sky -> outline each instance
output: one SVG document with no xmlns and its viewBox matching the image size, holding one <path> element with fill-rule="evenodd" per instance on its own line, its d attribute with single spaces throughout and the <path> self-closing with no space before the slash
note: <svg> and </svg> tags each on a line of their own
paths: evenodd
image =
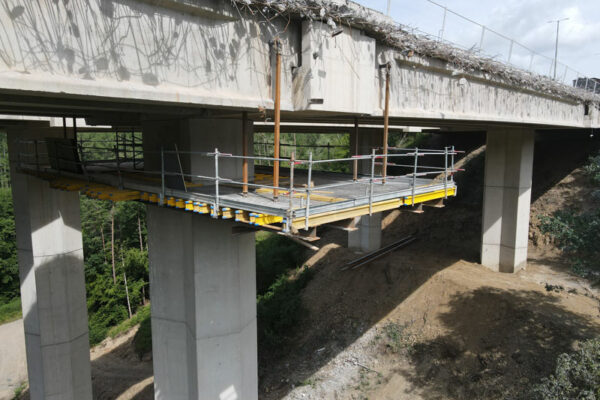
<svg viewBox="0 0 600 400">
<path fill-rule="evenodd" d="M 443 38 L 468 49 L 478 49 L 481 42 L 482 53 L 506 62 L 510 54 L 512 64 L 541 73 L 553 75 L 553 63 L 556 35 L 556 24 L 547 21 L 565 18 L 570 18 L 560 23 L 557 74 L 558 79 L 568 81 L 574 79 L 577 74 L 600 77 L 600 0 L 434 0 L 449 9 L 507 37 L 503 38 L 486 29 L 482 35 L 482 27 L 447 12 Z M 440 35 L 444 18 L 443 8 L 437 6 L 426 0 L 391 0 L 391 15 L 396 21 L 435 36 Z M 363 5 L 385 12 L 387 7 L 387 0 L 357 0 Z M 540 54 L 532 57 L 530 50 Z M 508 38 L 516 40 L 511 49 L 511 42 Z"/>
</svg>

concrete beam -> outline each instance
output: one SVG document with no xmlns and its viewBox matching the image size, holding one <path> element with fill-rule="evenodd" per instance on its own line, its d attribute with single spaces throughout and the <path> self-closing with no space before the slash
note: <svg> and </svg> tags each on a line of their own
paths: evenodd
<svg viewBox="0 0 600 400">
<path fill-rule="evenodd" d="M 12 128 L 8 130 L 9 154 L 10 158 L 13 200 L 15 215 L 18 253 L 30 394 L 32 400 L 43 399 L 92 400 L 92 392 L 88 326 L 80 216 L 78 193 L 58 191 L 50 188 L 48 182 L 18 172 L 16 168 L 17 154 L 20 149 L 16 142 L 17 138 L 21 139 L 25 136 L 31 139 L 52 136 L 62 136 L 62 129 Z"/>
<path fill-rule="evenodd" d="M 485 266 L 496 271 L 505 272 L 516 272 L 526 266 L 527 260 L 528 234 L 532 178 L 534 143 L 534 131 L 529 129 L 513 129 L 509 131 L 496 130 L 488 132 L 486 150 L 482 240 L 481 263 Z"/>
</svg>

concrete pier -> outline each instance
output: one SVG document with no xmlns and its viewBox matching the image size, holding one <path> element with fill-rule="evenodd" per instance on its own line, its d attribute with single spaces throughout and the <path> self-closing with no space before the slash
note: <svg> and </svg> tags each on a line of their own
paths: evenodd
<svg viewBox="0 0 600 400">
<path fill-rule="evenodd" d="M 348 248 L 365 253 L 377 250 L 381 247 L 382 229 L 382 213 L 375 213 L 371 216 L 367 215 L 360 217 L 360 221 L 357 225 L 358 230 L 354 231 L 348 232 Z"/>
<path fill-rule="evenodd" d="M 355 226 L 359 229 L 348 233 L 348 248 L 357 251 L 366 253 L 374 251 L 381 247 L 381 240 L 382 234 L 381 227 L 382 217 L 381 213 L 374 213 L 372 216 L 367 215 L 360 217 L 359 223 Z M 383 136 L 381 130 L 368 128 L 359 128 L 358 133 L 358 139 L 353 131 L 350 135 L 350 142 L 352 147 L 357 143 L 356 153 L 361 155 L 370 154 L 374 148 L 380 148 L 383 144 Z M 358 162 L 358 175 L 370 176 L 372 166 L 370 160 L 362 160 Z M 381 165 L 375 165 L 375 174 L 381 174 Z"/>
<path fill-rule="evenodd" d="M 256 305 L 255 233 L 233 233 L 234 223 L 167 208 L 147 206 L 149 254 L 155 398 L 172 400 L 209 399 L 230 400 L 258 398 Z M 149 121 L 144 124 L 144 150 L 148 158 L 144 168 L 151 170 L 160 170 L 159 160 L 154 156 L 161 146 L 172 151 L 176 142 L 181 155 L 183 173 L 204 174 L 214 169 L 214 158 L 187 154 L 186 151 L 211 152 L 217 147 L 221 152 L 242 153 L 242 120 L 189 119 L 170 121 Z M 241 179 L 242 163 L 241 159 L 231 159 L 224 162 L 218 173 L 221 178 Z M 248 151 L 252 155 L 252 126 L 248 123 Z M 163 134 L 167 128 L 173 133 L 169 138 Z M 249 175 L 253 176 L 253 166 L 249 165 Z"/>
<path fill-rule="evenodd" d="M 19 149 L 15 143 L 15 139 L 52 137 L 53 132 L 49 129 L 21 129 L 8 130 L 8 138 L 20 277 L 30 395 L 30 399 L 92 400 L 92 393 L 88 325 L 79 203 L 79 194 L 75 192 L 63 192 L 49 188 L 48 182 L 31 176 L 18 173 L 15 168 Z"/>
<path fill-rule="evenodd" d="M 503 272 L 516 272 L 526 266 L 533 162 L 534 144 L 534 131 L 530 129 L 515 129 L 507 128 L 502 130 L 493 130 L 488 132 L 486 151 L 481 262 L 485 266 L 493 270 Z"/>
<path fill-rule="evenodd" d="M 256 304 L 255 248 L 254 233 L 232 234 L 233 222 L 215 221 L 202 216 L 149 205 L 147 209 L 149 246 L 150 284 L 152 299 L 152 327 L 155 398 L 172 400 L 207 399 L 233 400 L 258 398 Z"/>
</svg>

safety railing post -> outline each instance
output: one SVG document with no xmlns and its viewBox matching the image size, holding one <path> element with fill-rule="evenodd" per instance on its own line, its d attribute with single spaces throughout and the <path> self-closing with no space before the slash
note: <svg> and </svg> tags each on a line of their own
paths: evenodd
<svg viewBox="0 0 600 400">
<path fill-rule="evenodd" d="M 287 214 L 287 222 L 286 227 L 287 233 L 291 231 L 292 222 L 293 214 L 293 209 L 294 187 L 294 179 L 295 157 L 295 152 L 292 152 L 290 159 L 290 167 L 289 190 L 289 206 Z"/>
<path fill-rule="evenodd" d="M 313 156 L 312 152 L 309 152 L 308 172 L 307 183 L 306 195 L 305 218 L 305 230 L 309 230 L 309 224 L 310 204 L 311 183 L 312 177 L 312 166 Z"/>
<path fill-rule="evenodd" d="M 215 160 L 215 197 L 214 212 L 212 216 L 214 218 L 218 218 L 219 210 L 219 152 L 217 148 L 215 148 L 214 156 Z"/>
<path fill-rule="evenodd" d="M 448 147 L 445 147 L 444 150 L 444 194 L 445 194 L 444 198 L 447 199 L 448 193 L 447 189 L 448 171 Z"/>
<path fill-rule="evenodd" d="M 354 136 L 353 151 L 352 151 L 354 156 L 358 156 L 358 140 L 359 130 L 358 119 L 354 119 Z M 355 183 L 358 179 L 358 158 L 354 158 L 356 159 L 353 162 L 353 179 Z"/>
<path fill-rule="evenodd" d="M 373 194 L 374 186 L 375 170 L 376 150 L 372 148 L 371 161 L 371 173 L 369 185 L 369 215 L 372 215 L 373 209 Z"/>
<path fill-rule="evenodd" d="M 79 156 L 80 160 L 82 171 L 87 180 L 89 181 L 89 177 L 87 171 L 83 146 L 83 142 L 80 140 L 79 144 L 77 144 L 80 157 Z"/>
<path fill-rule="evenodd" d="M 133 169 L 136 169 L 136 153 L 135 134 L 134 130 L 132 127 L 131 145 L 132 157 Z"/>
<path fill-rule="evenodd" d="M 161 184 L 160 205 L 163 206 L 166 204 L 165 191 L 165 168 L 164 149 L 162 145 L 161 148 L 160 152 L 161 158 Z"/>
<path fill-rule="evenodd" d="M 61 175 L 61 165 L 59 156 L 58 147 L 59 146 L 56 142 L 54 145 L 54 154 L 56 162 L 57 170 L 58 175 Z"/>
<path fill-rule="evenodd" d="M 34 140 L 35 161 L 36 167 L 36 171 L 39 176 L 40 170 L 39 158 L 38 147 L 38 141 L 36 140 Z"/>
<path fill-rule="evenodd" d="M 455 147 L 453 146 L 451 146 L 451 175 L 451 182 L 454 183 L 455 164 Z"/>
<path fill-rule="evenodd" d="M 416 179 L 418 167 L 418 157 L 419 153 L 418 148 L 415 148 L 414 161 L 413 177 L 412 182 L 412 196 L 411 205 L 415 206 L 415 199 Z"/>
<path fill-rule="evenodd" d="M 123 187 L 123 183 L 120 165 L 120 160 L 118 143 L 117 146 L 114 146 L 116 161 L 117 171 L 118 177 L 118 181 L 119 189 L 122 189 Z"/>
</svg>

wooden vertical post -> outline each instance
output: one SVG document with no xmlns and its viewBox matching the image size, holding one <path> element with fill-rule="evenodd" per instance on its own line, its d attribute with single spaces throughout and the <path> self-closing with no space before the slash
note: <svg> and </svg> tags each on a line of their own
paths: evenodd
<svg viewBox="0 0 600 400">
<path fill-rule="evenodd" d="M 390 71 L 391 65 L 387 62 L 386 67 L 386 76 L 385 99 L 384 122 L 383 147 L 383 155 L 382 182 L 385 183 L 386 181 L 388 159 L 387 161 L 388 148 L 389 126 L 389 112 L 390 90 Z"/>
<path fill-rule="evenodd" d="M 248 114 L 245 110 L 242 115 L 242 142 L 243 140 L 242 153 L 243 157 L 248 157 L 248 135 L 247 128 L 248 118 Z M 248 159 L 244 158 L 242 163 L 243 187 L 243 195 L 246 196 L 248 192 Z"/>
<path fill-rule="evenodd" d="M 280 141 L 280 113 L 281 91 L 281 44 L 279 38 L 276 38 L 274 42 L 274 48 L 276 52 L 276 71 L 275 94 L 274 117 L 275 121 L 274 132 L 274 156 L 275 160 L 273 166 L 273 188 L 273 195 L 274 199 L 278 199 L 279 173 Z"/>
</svg>

